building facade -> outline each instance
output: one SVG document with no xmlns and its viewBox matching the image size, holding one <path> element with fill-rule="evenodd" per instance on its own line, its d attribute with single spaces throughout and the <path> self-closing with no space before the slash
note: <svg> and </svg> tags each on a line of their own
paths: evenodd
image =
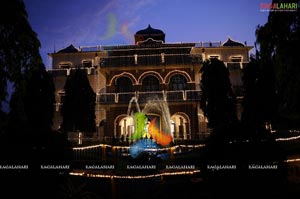
<svg viewBox="0 0 300 199">
<path fill-rule="evenodd" d="M 53 75 L 56 91 L 56 109 L 53 128 L 58 129 L 62 121 L 60 111 L 65 94 L 64 87 L 68 75 L 77 68 L 86 69 L 90 84 L 97 96 L 95 112 L 96 118 L 95 124 L 97 128 L 93 138 L 105 141 L 115 138 L 125 138 L 134 132 L 134 121 L 130 116 L 133 112 L 142 111 L 151 104 L 160 104 L 167 106 L 170 122 L 170 129 L 174 140 L 198 140 L 207 131 L 206 120 L 201 110 L 199 101 L 201 96 L 200 83 L 201 78 L 200 69 L 204 60 L 212 58 L 217 58 L 223 61 L 228 68 L 233 89 L 237 95 L 241 95 L 242 90 L 241 71 L 249 61 L 249 52 L 252 47 L 230 39 L 224 42 L 176 43 L 165 43 L 165 32 L 153 28 L 149 25 L 146 29 L 136 32 L 134 45 L 126 45 L 83 47 L 76 48 L 72 45 L 57 52 L 48 54 L 52 59 L 52 69 L 48 71 Z M 161 116 L 168 113 L 152 109 L 151 114 Z"/>
</svg>

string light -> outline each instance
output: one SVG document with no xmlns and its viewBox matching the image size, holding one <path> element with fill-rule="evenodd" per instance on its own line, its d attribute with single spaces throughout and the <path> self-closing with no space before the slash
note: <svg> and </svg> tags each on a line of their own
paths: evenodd
<svg viewBox="0 0 300 199">
<path fill-rule="evenodd" d="M 280 138 L 274 139 L 277 141 L 284 141 L 295 140 L 300 138 L 300 136 L 293 136 L 295 137 L 284 138 Z"/>
<path fill-rule="evenodd" d="M 148 151 L 155 152 L 165 152 L 174 153 L 175 150 L 179 148 L 183 149 L 184 150 L 188 149 L 189 151 L 191 150 L 189 149 L 194 150 L 205 147 L 207 145 L 203 144 L 198 144 L 196 145 L 177 145 L 168 147 L 156 148 L 147 149 Z M 72 149 L 75 151 L 80 151 L 92 149 L 101 148 L 110 148 L 113 150 L 111 151 L 119 150 L 123 150 L 122 153 L 125 153 L 122 155 L 128 155 L 129 156 L 128 152 L 130 148 L 130 146 L 117 146 L 105 144 L 99 144 L 95 145 L 80 147 L 73 147 Z M 274 140 L 277 142 L 284 141 L 288 141 L 300 139 L 300 135 L 298 136 L 296 136 L 284 138 L 278 138 Z M 294 162 L 300 162 L 300 158 L 296 158 L 292 159 L 288 159 L 283 162 L 289 163 Z M 85 175 L 83 174 L 85 173 L 70 173 L 70 175 Z M 161 175 L 167 175 L 166 173 L 164 174 L 158 174 Z M 118 177 L 114 176 L 116 178 L 120 178 L 122 177 Z M 85 174 L 86 175 L 93 175 L 91 174 Z M 169 173 L 170 176 L 173 173 Z M 136 178 L 136 176 L 135 176 L 131 178 Z M 103 174 L 102 177 L 104 176 Z"/>
<path fill-rule="evenodd" d="M 92 173 L 84 171 L 75 171 L 69 172 L 69 175 L 76 176 L 81 176 L 86 177 L 97 178 L 118 179 L 132 179 L 130 180 L 139 179 L 144 179 L 161 178 L 164 176 L 168 176 L 189 175 L 193 175 L 197 173 L 200 173 L 200 170 L 193 170 L 191 171 L 185 171 L 169 172 L 165 172 L 157 174 L 143 175 L 128 175 L 124 176 L 122 175 L 106 174 L 102 174 Z M 74 147 L 73 150 L 82 150 L 95 148 L 100 147 L 112 147 L 112 149 L 128 149 L 131 147 L 127 146 L 115 146 L 104 144 L 99 144 L 97 145 L 90 146 L 84 147 Z M 178 145 L 170 147 L 156 149 L 152 149 L 158 151 L 163 151 L 174 150 L 179 147 L 186 148 L 200 148 L 205 146 L 205 144 L 200 144 L 196 145 Z M 300 137 L 300 136 L 294 136 L 296 137 L 284 138 L 277 138 L 276 141 L 285 141 L 299 139 Z M 286 163 L 300 162 L 300 158 L 293 158 L 289 159 L 283 161 Z"/>
<path fill-rule="evenodd" d="M 300 162 L 300 158 L 293 158 L 295 159 L 290 159 L 283 161 L 287 163 L 292 162 Z"/>
<path fill-rule="evenodd" d="M 290 133 L 300 133 L 300 130 L 296 130 L 292 129 L 294 130 L 289 130 Z"/>
<path fill-rule="evenodd" d="M 192 171 L 186 171 L 170 172 L 166 172 L 158 174 L 145 175 L 133 176 L 129 176 L 113 175 L 95 174 L 83 172 L 70 172 L 69 175 L 78 176 L 83 176 L 97 178 L 103 178 L 120 179 L 142 179 L 157 178 L 165 176 L 169 176 L 184 175 L 193 175 L 197 173 L 200 173 L 200 170 L 194 170 Z"/>
<path fill-rule="evenodd" d="M 101 147 L 109 147 L 112 145 L 102 144 L 97 144 L 99 145 L 94 145 L 82 147 L 74 147 L 71 149 L 76 150 L 80 150 L 89 149 Z"/>
<path fill-rule="evenodd" d="M 110 147 L 116 149 L 128 149 L 131 147 L 129 146 L 117 146 L 105 144 L 97 144 L 99 145 L 95 145 L 80 147 L 74 147 L 71 149 L 76 150 L 80 150 L 91 149 L 101 147 Z M 195 145 L 177 145 L 169 147 L 166 147 L 155 149 L 152 150 L 160 151 L 169 150 L 173 149 L 173 150 L 179 147 L 184 148 L 200 148 L 205 147 L 205 144 L 199 144 Z M 300 139 L 300 134 L 299 136 L 295 136 L 286 138 L 277 138 L 274 140 L 279 141 L 288 141 L 293 140 Z"/>
<path fill-rule="evenodd" d="M 80 147 L 73 147 L 72 149 L 76 151 L 77 150 L 81 150 L 97 148 L 102 147 L 110 147 L 114 149 L 128 149 L 131 147 L 129 146 L 116 146 L 105 144 L 97 144 L 99 145 L 95 145 Z M 201 148 L 205 146 L 205 144 L 198 144 L 196 145 L 177 145 L 170 147 L 157 148 L 153 148 L 152 150 L 157 151 L 173 150 L 179 147 L 184 148 Z"/>
</svg>

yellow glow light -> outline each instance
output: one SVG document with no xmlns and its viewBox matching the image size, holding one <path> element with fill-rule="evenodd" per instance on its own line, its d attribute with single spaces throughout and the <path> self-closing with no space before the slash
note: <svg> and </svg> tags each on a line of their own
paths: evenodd
<svg viewBox="0 0 300 199">
<path fill-rule="evenodd" d="M 141 176 L 143 175 L 137 176 L 126 176 L 112 175 L 94 174 L 82 172 L 70 172 L 69 175 L 78 176 L 84 176 L 88 177 L 99 178 L 124 179 L 144 179 L 155 178 L 165 176 L 185 175 L 192 175 L 198 173 L 200 173 L 200 170 L 195 170 L 191 171 L 187 171 L 171 172 L 166 172 L 158 174 L 147 175 Z"/>
<path fill-rule="evenodd" d="M 300 158 L 296 158 L 292 159 L 289 159 L 284 161 L 288 163 L 289 162 L 300 162 Z"/>
<path fill-rule="evenodd" d="M 286 141 L 298 139 L 300 138 L 300 136 L 293 136 L 295 137 L 283 138 L 277 138 L 276 141 Z"/>
</svg>

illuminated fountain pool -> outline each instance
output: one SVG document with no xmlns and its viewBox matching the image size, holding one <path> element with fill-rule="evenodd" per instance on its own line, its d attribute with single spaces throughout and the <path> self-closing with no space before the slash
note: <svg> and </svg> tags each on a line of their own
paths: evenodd
<svg viewBox="0 0 300 199">
<path fill-rule="evenodd" d="M 133 119 L 134 123 L 134 129 L 133 133 L 128 137 L 133 143 L 129 149 L 131 157 L 136 158 L 144 152 L 152 154 L 156 152 L 160 147 L 166 147 L 172 143 L 173 137 L 170 127 L 171 126 L 170 119 L 170 114 L 167 102 L 159 99 L 154 99 L 148 100 L 143 110 L 140 109 L 137 99 L 134 97 L 130 100 L 128 108 L 127 115 Z M 131 112 L 132 108 L 132 102 L 135 102 L 137 110 L 137 112 Z"/>
</svg>

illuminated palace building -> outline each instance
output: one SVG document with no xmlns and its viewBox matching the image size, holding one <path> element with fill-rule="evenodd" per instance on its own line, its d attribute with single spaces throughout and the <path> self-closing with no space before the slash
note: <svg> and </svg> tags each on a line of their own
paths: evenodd
<svg viewBox="0 0 300 199">
<path fill-rule="evenodd" d="M 249 60 L 249 51 L 253 47 L 228 39 L 224 42 L 174 43 L 165 43 L 165 35 L 163 31 L 153 28 L 149 25 L 146 29 L 140 30 L 134 35 L 135 45 L 96 46 L 92 47 L 82 47 L 76 48 L 72 45 L 57 52 L 48 54 L 52 59 L 52 69 L 48 71 L 53 75 L 56 91 L 56 109 L 54 121 L 54 128 L 59 129 L 63 119 L 60 112 L 65 93 L 64 88 L 67 77 L 74 70 L 80 68 L 86 70 L 90 84 L 96 94 L 95 122 L 96 130 L 92 138 L 106 141 L 112 138 L 125 138 L 134 131 L 134 121 L 127 116 L 130 100 L 136 98 L 131 105 L 132 112 L 137 111 L 137 105 L 142 110 L 150 99 L 162 100 L 167 103 L 170 115 L 170 129 L 174 140 L 194 140 L 201 139 L 205 132 L 209 132 L 206 126 L 206 119 L 201 111 L 199 102 L 201 96 L 200 83 L 201 77 L 200 70 L 203 60 L 217 58 L 223 61 L 230 71 L 230 77 L 233 89 L 236 94 L 240 94 L 242 84 L 241 77 L 241 70 Z M 69 137 L 76 136 L 76 132 L 69 133 Z"/>
</svg>

